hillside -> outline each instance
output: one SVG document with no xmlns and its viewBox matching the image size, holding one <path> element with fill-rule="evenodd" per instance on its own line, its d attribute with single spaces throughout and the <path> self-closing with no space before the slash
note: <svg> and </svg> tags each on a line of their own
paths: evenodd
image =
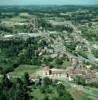
<svg viewBox="0 0 98 100">
<path fill-rule="evenodd" d="M 15 68 L 22 64 L 35 65 L 41 66 L 42 64 L 46 64 L 52 67 L 63 68 L 65 68 L 69 66 L 76 66 L 74 65 L 86 67 L 90 66 L 92 68 L 96 68 L 98 63 L 97 61 L 98 55 L 97 53 L 98 49 L 98 39 L 97 41 L 98 33 L 97 35 L 98 29 L 97 31 L 98 23 L 98 19 L 97 14 L 98 16 L 98 11 L 97 7 L 93 7 L 79 6 L 81 7 L 75 6 L 67 6 L 43 7 L 39 9 L 38 10 L 36 5 L 35 9 L 33 5 L 33 7 L 29 6 L 30 7 L 21 7 L 17 8 L 13 7 L 8 7 L 8 9 L 4 9 L 4 7 L 1 7 L 0 12 L 1 16 L 0 23 L 0 68 L 5 72 L 13 71 L 14 69 Z M 44 11 L 44 8 L 48 8 L 46 9 Z M 9 8 L 10 12 L 8 10 Z"/>
</svg>

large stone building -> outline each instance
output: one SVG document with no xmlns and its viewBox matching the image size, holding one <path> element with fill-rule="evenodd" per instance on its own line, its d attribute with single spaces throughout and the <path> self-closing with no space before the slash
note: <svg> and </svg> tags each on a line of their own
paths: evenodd
<svg viewBox="0 0 98 100">
<path fill-rule="evenodd" d="M 50 68 L 48 67 L 50 66 L 43 66 L 43 70 L 42 68 L 41 72 L 38 73 L 43 73 L 41 75 L 50 77 L 51 78 L 63 78 L 61 77 L 65 78 L 66 74 L 66 70 L 64 69 Z"/>
</svg>

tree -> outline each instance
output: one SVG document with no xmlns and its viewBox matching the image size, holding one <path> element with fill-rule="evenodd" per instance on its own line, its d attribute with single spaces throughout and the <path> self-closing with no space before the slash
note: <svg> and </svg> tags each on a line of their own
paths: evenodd
<svg viewBox="0 0 98 100">
<path fill-rule="evenodd" d="M 77 84 L 86 85 L 85 79 L 79 76 L 75 76 L 77 77 L 74 79 Z"/>
<path fill-rule="evenodd" d="M 11 89 L 12 83 L 8 78 L 6 74 L 4 74 L 3 77 L 2 82 L 2 86 L 6 89 L 8 90 L 10 87 Z"/>
<path fill-rule="evenodd" d="M 62 84 L 58 84 L 57 89 L 58 96 L 59 100 L 73 100 L 73 99 L 69 93 L 67 91 L 64 85 Z"/>
<path fill-rule="evenodd" d="M 51 80 L 47 77 L 46 77 L 42 80 L 44 81 L 44 85 L 47 86 L 51 85 Z"/>
<path fill-rule="evenodd" d="M 59 96 L 63 96 L 65 91 L 65 86 L 62 84 L 58 84 L 57 87 L 57 91 L 59 95 Z"/>
<path fill-rule="evenodd" d="M 29 72 L 25 72 L 24 77 L 24 85 L 25 83 L 28 87 L 30 85 L 31 81 L 30 82 L 30 77 L 28 73 Z"/>
<path fill-rule="evenodd" d="M 26 83 L 25 85 L 23 81 L 22 83 L 22 80 L 18 78 L 17 80 L 16 87 L 16 100 L 30 100 L 31 98 L 29 94 L 30 91 L 28 89 L 28 85 Z"/>
<path fill-rule="evenodd" d="M 47 95 L 45 95 L 44 100 L 49 100 L 49 96 Z"/>
</svg>

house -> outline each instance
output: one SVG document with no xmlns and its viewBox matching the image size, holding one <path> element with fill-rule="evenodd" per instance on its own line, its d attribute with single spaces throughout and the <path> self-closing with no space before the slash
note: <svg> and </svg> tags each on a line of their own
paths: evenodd
<svg viewBox="0 0 98 100">
<path fill-rule="evenodd" d="M 96 70 L 96 82 L 98 82 L 98 70 Z"/>
<path fill-rule="evenodd" d="M 43 76 L 47 76 L 51 78 L 56 78 L 65 77 L 66 75 L 66 71 L 63 69 L 53 68 L 49 68 L 49 66 L 45 65 L 44 64 L 42 71 Z"/>
<path fill-rule="evenodd" d="M 65 74 L 65 70 L 61 69 L 54 68 L 50 69 L 50 75 L 55 76 L 61 76 Z"/>
<path fill-rule="evenodd" d="M 49 69 L 50 69 L 48 65 L 43 65 L 43 75 L 49 75 Z"/>
<path fill-rule="evenodd" d="M 73 68 L 75 67 L 71 67 L 66 70 L 67 76 L 69 80 L 72 79 L 70 80 L 77 78 L 75 77 L 79 76 L 88 81 L 90 81 L 90 82 L 95 80 L 96 76 L 96 71 L 94 70 L 88 69 L 83 67 L 79 67 Z"/>
</svg>

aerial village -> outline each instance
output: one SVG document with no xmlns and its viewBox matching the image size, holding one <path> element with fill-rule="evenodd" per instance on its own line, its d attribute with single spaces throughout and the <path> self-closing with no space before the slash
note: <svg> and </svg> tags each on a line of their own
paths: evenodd
<svg viewBox="0 0 98 100">
<path fill-rule="evenodd" d="M 82 66 L 75 60 L 77 59 L 74 59 L 72 65 L 73 66 L 68 66 L 67 69 L 53 68 L 49 68 L 51 67 L 45 64 L 42 65 L 41 69 L 36 72 L 36 77 L 38 77 L 38 76 L 42 78 L 47 77 L 51 79 L 63 80 L 67 80 L 72 82 L 73 80 L 73 83 L 75 79 L 78 75 L 79 77 L 84 79 L 86 83 L 89 83 L 98 82 L 98 73 L 96 69 L 93 69 L 93 70 L 89 68 Z M 36 79 L 34 77 L 32 77 L 34 78 L 30 77 L 31 80 Z"/>
<path fill-rule="evenodd" d="M 85 6 L 56 6 L 10 6 L 5 7 L 0 7 L 0 100 L 98 100 L 98 33 L 98 7 L 94 6 L 91 7 Z"/>
</svg>

